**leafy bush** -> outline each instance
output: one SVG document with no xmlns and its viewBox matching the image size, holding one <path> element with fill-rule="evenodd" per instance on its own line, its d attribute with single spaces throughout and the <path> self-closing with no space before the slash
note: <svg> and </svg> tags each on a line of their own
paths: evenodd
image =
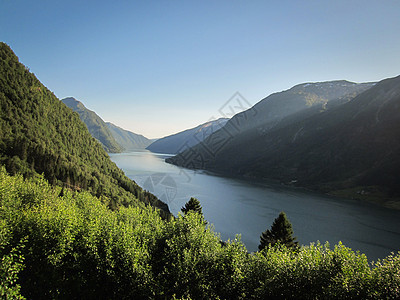
<svg viewBox="0 0 400 300">
<path fill-rule="evenodd" d="M 234 241 L 222 242 L 219 236 L 200 214 L 189 212 L 169 221 L 162 220 L 154 208 L 121 208 L 113 212 L 97 198 L 86 192 L 73 192 L 52 186 L 42 177 L 26 179 L 19 175 L 9 177 L 4 168 L 0 168 L 0 294 L 1 298 L 56 299 L 175 299 L 258 299 L 262 298 L 309 299 L 398 299 L 400 289 L 400 254 L 390 256 L 373 264 L 368 263 L 366 256 L 339 244 L 331 249 L 329 244 L 312 244 L 294 251 L 279 243 L 260 252 L 249 254 L 238 236 Z"/>
<path fill-rule="evenodd" d="M 21 254 L 21 250 L 24 245 L 20 245 L 15 248 L 10 245 L 9 241 L 11 237 L 11 232 L 4 220 L 0 220 L 0 287 L 0 299 L 25 299 L 20 293 L 20 286 L 21 285 L 17 284 L 18 276 L 23 267 L 24 258 Z"/>
</svg>

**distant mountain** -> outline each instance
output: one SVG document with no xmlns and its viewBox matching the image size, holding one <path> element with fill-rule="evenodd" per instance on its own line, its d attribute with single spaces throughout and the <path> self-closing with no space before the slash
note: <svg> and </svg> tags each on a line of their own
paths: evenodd
<svg viewBox="0 0 400 300">
<path fill-rule="evenodd" d="M 347 102 L 358 94 L 373 86 L 373 83 L 358 84 L 345 81 L 332 81 L 328 82 L 308 83 L 297 85 L 290 89 L 282 92 L 272 94 L 259 102 L 249 109 L 234 116 L 219 130 L 213 133 L 199 145 L 167 161 L 171 163 L 191 168 L 207 168 L 220 169 L 218 161 L 223 159 L 222 154 L 241 146 L 254 139 L 256 140 L 260 138 L 270 130 L 279 126 L 284 126 L 291 123 L 332 108 Z M 245 156 L 241 158 L 234 158 L 234 161 L 247 157 L 248 153 L 241 153 Z M 247 149 L 248 152 L 255 151 L 255 149 Z M 232 162 L 226 164 L 227 168 Z"/>
<path fill-rule="evenodd" d="M 325 105 L 313 106 L 308 109 L 299 111 L 273 123 L 269 117 L 257 126 L 247 125 L 248 129 L 238 133 L 229 140 L 225 141 L 216 140 L 228 125 L 204 141 L 204 145 L 194 147 L 187 152 L 166 161 L 183 166 L 209 169 L 214 171 L 253 177 L 276 179 L 283 182 L 325 191 L 333 191 L 346 190 L 350 193 L 371 194 L 377 191 L 389 196 L 400 195 L 400 76 L 373 84 L 357 85 L 362 88 L 349 94 L 349 99 L 354 93 L 359 94 L 350 100 L 331 100 Z M 322 85 L 329 88 L 330 83 L 311 84 L 317 89 Z M 259 114 L 259 104 L 252 108 Z M 270 115 L 276 116 L 270 109 Z M 342 83 L 334 82 L 333 86 Z M 358 87 L 354 84 L 350 84 L 354 88 Z M 267 105 L 266 100 L 262 105 Z M 304 85 L 296 87 L 308 87 Z M 223 143 L 222 147 L 216 148 Z M 280 97 L 284 96 L 281 92 Z"/>
<path fill-rule="evenodd" d="M 201 142 L 210 135 L 218 130 L 226 124 L 229 119 L 227 118 L 222 118 L 207 122 L 196 127 L 159 139 L 154 142 L 149 146 L 145 149 L 158 153 L 177 154 Z"/>
<path fill-rule="evenodd" d="M 226 139 L 233 140 L 235 135 L 243 133 L 250 129 L 256 129 L 260 133 L 265 132 L 274 127 L 285 118 L 292 115 L 306 110 L 312 108 L 317 112 L 321 110 L 325 110 L 348 101 L 353 98 L 358 94 L 373 86 L 373 83 L 365 83 L 359 84 L 341 80 L 343 81 L 335 81 L 299 84 L 288 90 L 272 94 L 260 101 L 251 108 L 232 117 L 223 129 L 213 135 L 213 140 L 217 141 Z"/>
<path fill-rule="evenodd" d="M 95 112 L 90 110 L 85 107 L 83 103 L 79 101 L 72 97 L 67 98 L 60 100 L 75 112 L 79 114 L 80 118 L 86 125 L 88 129 L 92 136 L 96 138 L 102 145 L 105 150 L 112 153 L 119 152 L 123 150 L 121 146 L 117 143 L 114 137 L 106 124 Z"/>
<path fill-rule="evenodd" d="M 153 142 L 152 140 L 148 139 L 142 135 L 137 134 L 123 129 L 109 122 L 105 122 L 112 135 L 118 144 L 122 147 L 123 151 L 131 151 L 140 149 L 144 149 L 148 146 Z"/>
<path fill-rule="evenodd" d="M 234 148 L 242 143 L 252 139 L 256 139 L 260 136 L 284 121 L 288 122 L 329 109 L 346 102 L 353 98 L 358 94 L 373 86 L 373 83 L 367 83 L 359 84 L 346 81 L 332 81 L 328 82 L 306 83 L 297 85 L 288 90 L 272 94 L 259 102 L 251 108 L 232 117 L 221 130 L 219 130 L 212 134 L 205 140 L 193 151 L 191 150 L 180 157 L 168 159 L 168 162 L 192 168 L 214 168 L 214 161 L 221 151 L 224 149 Z"/>
<path fill-rule="evenodd" d="M 85 190 L 98 197 L 111 208 L 117 208 L 121 206 L 136 206 L 143 207 L 149 204 L 160 209 L 161 214 L 165 216 L 169 215 L 168 206 L 153 195 L 143 190 L 133 181 L 128 178 L 110 159 L 108 155 L 101 146 L 91 135 L 85 125 L 76 114 L 64 104 L 35 77 L 24 65 L 19 62 L 18 58 L 6 43 L 0 43 L 0 165 L 4 165 L 9 173 L 14 174 L 20 173 L 27 177 L 35 177 L 42 173 L 51 184 L 62 186 L 72 190 Z M 65 102 L 72 102 L 79 106 L 77 102 L 70 99 Z"/>
<path fill-rule="evenodd" d="M 356 193 L 372 194 L 378 190 L 389 196 L 400 195 L 400 77 L 384 80 L 346 104 L 326 112 L 287 127 L 278 129 L 266 135 L 262 140 L 254 141 L 250 146 L 254 148 L 263 148 L 263 155 L 254 155 L 240 165 L 246 165 L 241 170 L 242 174 L 273 177 L 283 181 L 293 180 L 297 185 L 321 189 L 326 191 L 352 189 Z"/>
</svg>

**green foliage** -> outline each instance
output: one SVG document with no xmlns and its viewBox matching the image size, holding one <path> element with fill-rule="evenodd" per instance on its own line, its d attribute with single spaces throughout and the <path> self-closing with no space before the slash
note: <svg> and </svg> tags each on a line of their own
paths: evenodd
<svg viewBox="0 0 400 300">
<path fill-rule="evenodd" d="M 97 198 L 86 192 L 73 192 L 52 186 L 42 177 L 25 179 L 21 176 L 9 176 L 4 168 L 0 168 L 0 292 L 1 298 L 12 299 L 25 297 L 31 299 L 253 299 L 398 299 L 400 289 L 400 252 L 370 266 L 365 255 L 359 254 L 339 243 L 331 250 L 329 244 L 313 244 L 299 249 L 295 252 L 281 244 L 265 248 L 262 252 L 249 254 L 238 237 L 233 241 L 222 243 L 212 227 L 205 224 L 202 215 L 191 212 L 170 221 L 164 221 L 153 208 L 121 208 L 117 211 L 110 210 Z"/>
<path fill-rule="evenodd" d="M 185 215 L 190 211 L 197 213 L 201 215 L 202 215 L 202 208 L 200 204 L 199 200 L 193 197 L 191 197 L 189 201 L 185 203 L 185 206 L 181 208 L 181 210 Z"/>
<path fill-rule="evenodd" d="M 386 299 L 400 299 L 400 251 L 399 254 L 395 255 L 393 253 L 386 258 L 377 262 L 372 272 L 371 287 L 371 292 L 376 294 L 377 298 Z"/>
<path fill-rule="evenodd" d="M 264 249 L 262 253 L 255 253 L 254 259 L 249 267 L 253 275 L 248 277 L 252 281 L 247 285 L 254 286 L 256 298 L 306 299 L 375 299 L 371 287 L 371 270 L 365 255 L 355 253 L 350 249 L 340 244 L 331 250 L 328 243 L 324 245 L 318 243 L 302 248 L 296 253 L 282 245 L 278 245 Z"/>
<path fill-rule="evenodd" d="M 18 248 L 24 263 L 23 271 L 15 265 L 21 285 L 21 293 L 29 299 L 56 298 L 128 298 L 140 295 L 147 298 L 152 292 L 149 249 L 153 244 L 154 238 L 164 225 L 159 215 L 154 209 L 126 208 L 122 207 L 117 211 L 111 211 L 96 198 L 85 192 L 64 191 L 64 196 L 59 196 L 61 188 L 52 187 L 43 178 L 24 180 L 21 176 L 9 177 L 2 168 L 0 174 L 0 217 L 9 233 L 7 249 L 14 249 L 23 239 L 23 247 Z M 1 278 L 2 284 L 10 282 L 9 286 L 15 282 L 6 278 Z M 11 251 L 1 252 L 4 260 Z"/>
<path fill-rule="evenodd" d="M 270 230 L 264 231 L 260 237 L 260 243 L 259 247 L 258 247 L 260 251 L 267 247 L 274 246 L 279 243 L 287 247 L 295 250 L 298 249 L 298 243 L 293 236 L 293 231 L 292 226 L 285 213 L 281 212 L 278 217 L 274 221 Z"/>
<path fill-rule="evenodd" d="M 21 250 L 23 247 L 22 243 L 14 247 L 10 246 L 11 233 L 9 228 L 4 220 L 0 220 L 0 288 L 0 299 L 25 299 L 20 293 L 20 286 L 17 282 L 19 274 L 23 268 L 24 257 L 21 254 Z"/>
<path fill-rule="evenodd" d="M 6 44 L 0 42 L 0 165 L 5 165 L 9 173 L 14 174 L 20 173 L 27 177 L 32 177 L 42 173 L 50 183 L 59 185 L 74 190 L 88 190 L 91 194 L 102 198 L 109 207 L 115 209 L 121 206 L 133 205 L 143 207 L 148 204 L 160 208 L 165 218 L 170 214 L 167 205 L 159 200 L 153 195 L 144 191 L 134 182 L 128 178 L 124 174 L 111 160 L 98 141 L 91 136 L 85 125 L 79 118 L 78 114 L 73 112 L 66 106 L 31 73 L 19 62 L 17 57 Z"/>
</svg>

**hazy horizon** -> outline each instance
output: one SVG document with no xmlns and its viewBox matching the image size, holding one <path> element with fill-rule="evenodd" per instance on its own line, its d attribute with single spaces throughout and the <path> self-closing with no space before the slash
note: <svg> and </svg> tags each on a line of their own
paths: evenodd
<svg viewBox="0 0 400 300">
<path fill-rule="evenodd" d="M 305 1 L 297 3 L 287 1 L 272 3 L 264 1 L 243 2 L 239 1 L 168 2 L 104 1 L 66 2 L 42 1 L 2 1 L 0 5 L 0 39 L 9 45 L 25 65 L 59 98 L 74 97 L 105 120 L 125 129 L 152 138 L 159 138 L 194 127 L 211 119 L 223 117 L 220 110 L 238 91 L 248 105 L 253 105 L 272 93 L 288 89 L 297 84 L 316 81 L 345 80 L 356 82 L 377 81 L 400 74 L 400 38 L 400 1 L 345 1 L 325 2 Z"/>
</svg>

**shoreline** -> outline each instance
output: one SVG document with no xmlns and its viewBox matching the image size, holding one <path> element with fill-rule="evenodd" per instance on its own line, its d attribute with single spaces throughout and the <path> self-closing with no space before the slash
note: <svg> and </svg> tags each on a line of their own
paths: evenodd
<svg viewBox="0 0 400 300">
<path fill-rule="evenodd" d="M 386 193 L 382 191 L 380 187 L 374 186 L 368 187 L 358 186 L 346 189 L 335 190 L 333 189 L 314 188 L 305 186 L 300 186 L 283 182 L 275 179 L 234 174 L 225 171 L 202 169 L 193 169 L 180 166 L 169 162 L 165 159 L 166 163 L 174 165 L 178 167 L 196 171 L 200 171 L 215 176 L 219 176 L 246 181 L 250 181 L 257 184 L 265 186 L 273 186 L 277 187 L 281 186 L 299 191 L 307 191 L 340 199 L 340 198 L 348 200 L 356 200 L 362 202 L 367 202 L 379 206 L 400 211 L 400 197 L 388 197 Z"/>
</svg>

